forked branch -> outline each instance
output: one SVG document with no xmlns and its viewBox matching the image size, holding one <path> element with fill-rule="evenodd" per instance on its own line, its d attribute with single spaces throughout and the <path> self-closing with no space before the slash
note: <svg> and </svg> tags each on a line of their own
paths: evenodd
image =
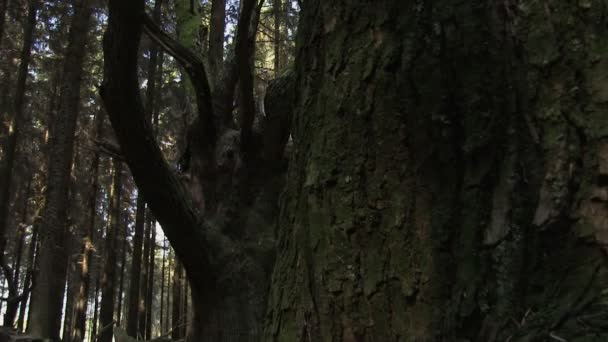
<svg viewBox="0 0 608 342">
<path fill-rule="evenodd" d="M 198 109 L 198 115 L 204 131 L 205 140 L 211 144 L 215 144 L 216 132 L 211 93 L 209 82 L 203 61 L 196 55 L 158 27 L 152 19 L 147 15 L 143 15 L 144 31 L 150 38 L 160 46 L 169 54 L 177 60 L 180 65 L 184 68 L 190 79 L 195 90 Z"/>
</svg>

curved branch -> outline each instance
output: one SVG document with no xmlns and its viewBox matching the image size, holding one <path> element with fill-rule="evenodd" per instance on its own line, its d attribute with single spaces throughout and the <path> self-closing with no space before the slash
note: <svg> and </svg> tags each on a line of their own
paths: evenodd
<svg viewBox="0 0 608 342">
<path fill-rule="evenodd" d="M 216 130 L 214 122 L 214 115 L 211 92 L 209 82 L 203 61 L 192 52 L 162 30 L 149 16 L 144 14 L 143 17 L 144 31 L 152 40 L 158 44 L 169 54 L 177 60 L 189 76 L 195 90 L 198 109 L 198 115 L 203 128 L 206 142 L 210 144 L 214 144 L 216 139 Z"/>
<path fill-rule="evenodd" d="M 200 217 L 192 202 L 190 195 L 170 168 L 155 140 L 151 125 L 145 119 L 137 75 L 138 51 L 134 46 L 139 46 L 144 18 L 144 0 L 110 0 L 108 25 L 104 38 L 104 79 L 100 92 L 123 154 L 130 168 L 138 188 L 146 200 L 187 271 L 190 281 L 204 289 L 211 285 L 209 279 L 214 272 L 211 260 L 218 247 L 216 241 L 212 239 L 214 229 Z"/>
</svg>

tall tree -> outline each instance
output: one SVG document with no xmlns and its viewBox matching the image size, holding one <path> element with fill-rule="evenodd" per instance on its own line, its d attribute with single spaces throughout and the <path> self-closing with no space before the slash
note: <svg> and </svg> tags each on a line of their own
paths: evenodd
<svg viewBox="0 0 608 342">
<path fill-rule="evenodd" d="M 4 254 L 5 250 L 8 219 L 8 213 L 11 197 L 11 183 L 17 147 L 18 142 L 25 123 L 24 110 L 24 103 L 26 92 L 26 84 L 28 76 L 28 70 L 31 58 L 31 52 L 34 40 L 34 33 L 38 11 L 40 6 L 40 0 L 30 0 L 27 19 L 25 23 L 23 39 L 23 43 L 20 55 L 20 60 L 12 110 L 12 116 L 10 119 L 8 136 L 3 147 L 3 153 L 2 164 L 0 170 L 0 263 L 4 264 Z"/>
<path fill-rule="evenodd" d="M 129 300 L 127 318 L 127 334 L 133 337 L 137 336 L 139 320 L 139 306 L 141 295 L 140 289 L 142 280 L 141 276 L 142 260 L 142 255 L 144 235 L 145 205 L 143 198 L 138 192 L 136 208 L 136 216 L 134 229 L 133 248 L 133 254 L 131 260 L 129 295 Z"/>
<path fill-rule="evenodd" d="M 93 259 L 96 231 L 97 205 L 97 200 L 99 189 L 99 183 L 100 151 L 96 149 L 91 159 L 90 172 L 90 176 L 87 203 L 87 211 L 84 216 L 83 224 L 86 228 L 82 243 L 81 252 L 81 256 L 82 260 L 80 264 L 78 292 L 71 337 L 71 342 L 78 342 L 83 341 L 85 335 L 86 323 L 86 317 L 91 279 L 91 266 L 93 263 Z M 103 132 L 103 115 L 101 109 L 96 113 L 94 122 L 93 133 L 95 140 L 100 140 Z"/>
<path fill-rule="evenodd" d="M 73 1 L 74 11 L 64 63 L 62 84 L 59 102 L 59 109 L 53 126 L 54 130 L 51 139 L 45 206 L 42 213 L 39 270 L 36 277 L 38 286 L 33 291 L 31 301 L 31 319 L 28 325 L 28 331 L 33 334 L 59 341 L 67 262 L 65 247 L 69 184 L 74 148 L 75 133 L 80 103 L 80 90 L 86 46 L 91 15 L 90 1 L 82 0 Z"/>
<path fill-rule="evenodd" d="M 117 250 L 118 243 L 117 236 L 122 222 L 121 218 L 122 174 L 122 161 L 115 159 L 113 161 L 113 181 L 112 190 L 110 196 L 110 213 L 104 248 L 105 258 L 101 283 L 102 296 L 101 300 L 99 317 L 101 330 L 100 331 L 99 341 L 104 342 L 111 342 L 113 337 L 113 331 L 116 290 L 116 286 Z"/>
<path fill-rule="evenodd" d="M 172 284 L 172 319 L 171 336 L 173 340 L 178 340 L 184 337 L 182 334 L 183 330 L 183 318 L 182 314 L 183 310 L 182 305 L 183 304 L 182 297 L 183 297 L 182 292 L 183 287 L 182 278 L 182 267 L 177 259 L 174 259 L 173 275 Z"/>
</svg>

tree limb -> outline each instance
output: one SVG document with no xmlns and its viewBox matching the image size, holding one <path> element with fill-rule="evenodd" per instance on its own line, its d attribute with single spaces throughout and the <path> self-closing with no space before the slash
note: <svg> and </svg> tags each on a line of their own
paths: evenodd
<svg viewBox="0 0 608 342">
<path fill-rule="evenodd" d="M 177 60 L 180 65 L 184 68 L 190 79 L 195 90 L 198 109 L 198 115 L 203 128 L 206 143 L 214 144 L 216 139 L 216 132 L 211 93 L 209 82 L 203 61 L 196 55 L 159 28 L 148 15 L 144 14 L 143 16 L 144 32 L 154 41 L 158 44 L 169 54 Z"/>
<path fill-rule="evenodd" d="M 138 51 L 134 46 L 138 46 L 141 36 L 144 19 L 144 0 L 110 0 L 108 25 L 104 38 L 104 80 L 100 90 L 101 95 L 124 156 L 130 168 L 137 185 L 166 234 L 178 257 L 182 262 L 192 283 L 202 289 L 212 286 L 210 277 L 215 273 L 211 258 L 216 251 L 209 239 L 215 230 L 208 223 L 204 222 L 193 205 L 190 196 L 169 166 L 155 140 L 151 125 L 146 120 L 141 98 L 137 73 Z"/>
</svg>

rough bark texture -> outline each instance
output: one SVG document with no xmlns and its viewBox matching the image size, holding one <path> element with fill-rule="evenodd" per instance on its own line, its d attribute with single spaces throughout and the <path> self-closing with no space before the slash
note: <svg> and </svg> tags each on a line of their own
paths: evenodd
<svg viewBox="0 0 608 342">
<path fill-rule="evenodd" d="M 64 289 L 66 278 L 67 257 L 65 248 L 68 195 L 71 168 L 74 150 L 75 131 L 80 102 L 80 89 L 88 30 L 92 11 L 88 1 L 74 1 L 75 8 L 69 36 L 69 41 L 64 62 L 63 83 L 60 95 L 59 110 L 53 128 L 54 133 L 51 138 L 47 187 L 45 197 L 45 206 L 42 213 L 40 233 L 41 237 L 40 254 L 36 279 L 38 285 L 34 288 L 31 301 L 31 319 L 28 325 L 28 332 L 34 335 L 52 339 L 58 341 L 60 332 Z"/>
<path fill-rule="evenodd" d="M 597 341 L 606 340 L 606 254 L 608 147 L 607 80 L 607 4 L 603 1 L 389 1 L 359 2 L 307 0 L 303 3 L 296 67 L 297 111 L 293 126 L 294 147 L 281 215 L 279 250 L 271 287 L 269 318 L 264 341 Z"/>
</svg>

